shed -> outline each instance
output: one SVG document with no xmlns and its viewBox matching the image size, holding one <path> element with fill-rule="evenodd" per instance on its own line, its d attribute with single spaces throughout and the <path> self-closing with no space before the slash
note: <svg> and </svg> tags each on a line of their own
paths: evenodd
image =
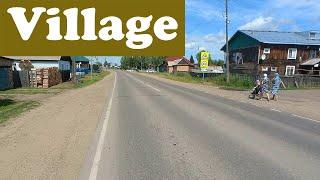
<svg viewBox="0 0 320 180">
<path fill-rule="evenodd" d="M 9 59 L 0 56 L 0 90 L 9 89 L 13 87 L 12 66 L 13 61 L 12 61 Z"/>
</svg>

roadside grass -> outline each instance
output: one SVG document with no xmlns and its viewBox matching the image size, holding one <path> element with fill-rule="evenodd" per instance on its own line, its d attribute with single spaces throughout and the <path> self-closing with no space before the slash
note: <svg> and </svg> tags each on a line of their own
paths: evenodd
<svg viewBox="0 0 320 180">
<path fill-rule="evenodd" d="M 16 89 L 12 89 L 0 91 L 0 94 L 4 95 L 7 94 L 26 94 L 26 95 L 41 94 L 52 93 L 49 89 L 45 89 L 33 88 L 18 88 Z"/>
<path fill-rule="evenodd" d="M 108 71 L 104 71 L 100 73 L 93 73 L 92 76 L 92 78 L 90 74 L 89 74 L 80 79 L 81 80 L 77 83 L 79 84 L 74 85 L 75 88 L 82 88 L 88 86 L 97 82 L 101 80 L 105 77 L 111 73 Z"/>
<path fill-rule="evenodd" d="M 92 80 L 90 74 L 85 76 L 82 78 L 81 78 L 79 83 L 75 85 L 71 81 L 59 84 L 48 89 L 36 88 L 20 88 L 4 90 L 0 90 L 0 95 L 26 95 L 45 94 L 57 93 L 61 92 L 66 89 L 80 88 L 88 86 L 95 83 L 96 82 L 101 80 L 106 76 L 110 74 L 110 72 L 106 71 L 108 72 L 94 73 L 93 72 L 93 76 Z"/>
<path fill-rule="evenodd" d="M 168 73 L 156 73 L 158 76 L 172 80 L 189 83 L 202 84 L 206 84 L 214 86 L 217 86 L 223 89 L 242 90 L 247 90 L 251 89 L 254 85 L 254 80 L 250 77 L 248 76 L 230 75 L 230 81 L 231 82 L 227 83 L 227 79 L 225 75 L 219 75 L 212 77 L 205 78 L 204 80 L 200 77 L 191 76 L 189 73 L 174 73 L 176 74 Z"/>
<path fill-rule="evenodd" d="M 20 114 L 24 112 L 32 109 L 39 106 L 40 104 L 39 102 L 33 101 L 16 101 L 9 99 L 0 99 L 0 124 L 6 121 L 11 118 L 19 116 Z"/>
<path fill-rule="evenodd" d="M 320 87 L 308 86 L 310 87 L 300 87 L 298 88 L 294 86 L 291 86 L 284 88 L 282 86 L 281 90 L 319 90 L 320 88 Z"/>
<path fill-rule="evenodd" d="M 63 91 L 64 90 L 69 89 L 80 88 L 88 86 L 97 82 L 101 80 L 106 76 L 110 74 L 110 72 L 102 72 L 100 73 L 94 73 L 92 79 L 90 75 L 87 75 L 80 79 L 80 82 L 76 85 L 71 82 L 66 82 L 52 87 L 48 89 L 34 88 L 21 88 L 5 90 L 0 90 L 0 124 L 6 121 L 11 118 L 17 117 L 24 112 L 40 106 L 40 102 L 33 100 L 20 100 L 26 95 L 33 97 L 39 94 L 55 94 Z"/>
</svg>

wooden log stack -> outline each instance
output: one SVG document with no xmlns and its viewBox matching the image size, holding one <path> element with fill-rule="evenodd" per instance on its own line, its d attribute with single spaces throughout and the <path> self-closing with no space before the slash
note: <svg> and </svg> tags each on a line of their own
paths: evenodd
<svg viewBox="0 0 320 180">
<path fill-rule="evenodd" d="M 30 76 L 30 83 L 32 87 L 43 88 L 49 88 L 62 82 L 62 78 L 58 68 L 54 67 L 50 68 L 46 68 L 38 69 L 31 71 Z"/>
</svg>

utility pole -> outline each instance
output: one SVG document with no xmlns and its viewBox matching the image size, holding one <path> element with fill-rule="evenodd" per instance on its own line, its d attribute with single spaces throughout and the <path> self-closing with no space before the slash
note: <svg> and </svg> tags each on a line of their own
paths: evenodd
<svg viewBox="0 0 320 180">
<path fill-rule="evenodd" d="M 72 63 L 72 79 L 73 83 L 77 83 L 76 74 L 76 62 L 77 56 L 76 56 L 72 58 L 71 57 Z"/>
<path fill-rule="evenodd" d="M 225 17 L 226 33 L 226 51 L 225 53 L 226 67 L 227 83 L 231 82 L 230 81 L 229 63 L 229 49 L 228 34 L 229 16 L 228 18 L 228 0 L 225 0 L 225 9 L 226 7 L 225 11 L 226 11 Z"/>
</svg>

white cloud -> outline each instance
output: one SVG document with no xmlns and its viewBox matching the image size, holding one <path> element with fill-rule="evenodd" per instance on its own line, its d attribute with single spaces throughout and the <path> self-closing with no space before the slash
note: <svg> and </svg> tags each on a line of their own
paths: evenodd
<svg viewBox="0 0 320 180">
<path fill-rule="evenodd" d="M 204 42 L 213 43 L 221 43 L 225 41 L 225 37 L 226 37 L 224 32 L 222 31 L 218 32 L 220 33 L 214 34 L 208 34 L 203 37 Z"/>
<path fill-rule="evenodd" d="M 259 17 L 239 27 L 239 29 L 244 30 L 277 30 L 278 28 L 278 24 L 274 19 L 273 17 Z"/>
<path fill-rule="evenodd" d="M 213 20 L 218 18 L 222 18 L 222 16 L 221 9 L 219 9 L 216 7 L 204 1 L 198 0 L 187 0 L 186 3 L 186 8 L 187 14 L 191 14 L 199 17 L 204 19 L 208 21 Z"/>
</svg>

